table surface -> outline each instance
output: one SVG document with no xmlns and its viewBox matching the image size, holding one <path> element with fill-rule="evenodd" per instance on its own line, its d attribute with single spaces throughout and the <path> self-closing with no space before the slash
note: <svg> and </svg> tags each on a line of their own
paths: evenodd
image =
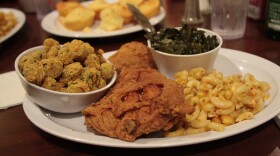
<svg viewBox="0 0 280 156">
<path fill-rule="evenodd" d="M 126 149 L 105 147 L 83 144 L 62 139 L 47 133 L 38 128 L 29 121 L 24 112 L 21 105 L 4 110 L 0 110 L 0 155 L 117 155 L 152 155 L 156 154 L 161 155 L 194 155 L 198 156 L 207 155 L 267 155 L 273 151 L 276 147 L 280 147 L 280 130 L 273 119 L 255 128 L 240 134 L 219 140 L 198 144 L 186 146 L 168 148 L 148 149 Z M 70 41 L 74 38 L 66 38 L 53 35 L 46 32 L 41 28 L 40 23 L 37 19 L 35 13 L 26 13 L 26 22 L 22 29 L 9 39 L 0 45 L 0 73 L 2 73 L 14 70 L 14 59 L 23 51 L 32 47 L 42 45 L 43 40 L 50 37 L 55 39 L 62 43 Z M 280 42 L 271 40 L 265 36 L 264 27 L 264 22 L 253 21 L 248 19 L 245 34 L 243 38 L 234 40 L 225 40 L 222 47 L 243 51 L 262 57 L 275 63 L 280 66 Z M 83 41 L 88 42 L 96 48 L 100 48 L 109 51 L 118 49 L 121 45 L 130 41 L 139 41 L 145 43 L 144 31 L 134 33 L 117 37 L 93 39 L 82 39 Z M 163 0 L 162 4 L 166 10 L 166 18 L 155 28 L 181 26 L 181 18 L 184 11 L 184 0 Z M 8 7 L 23 10 L 16 0 L 5 0 L 0 2 L 0 7 Z M 209 23 L 205 22 L 201 27 L 209 28 Z M 209 21 L 207 17 L 205 21 Z"/>
</svg>

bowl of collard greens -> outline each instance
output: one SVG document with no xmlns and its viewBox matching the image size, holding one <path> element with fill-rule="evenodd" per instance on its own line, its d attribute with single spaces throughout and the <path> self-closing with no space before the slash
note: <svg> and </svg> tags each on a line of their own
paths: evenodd
<svg viewBox="0 0 280 156">
<path fill-rule="evenodd" d="M 215 61 L 223 42 L 221 36 L 214 32 L 206 29 L 193 27 L 186 25 L 181 26 L 183 27 L 173 28 L 163 28 L 158 31 L 154 33 L 147 33 L 146 37 L 148 40 L 148 46 L 151 50 L 151 53 L 159 71 L 168 77 L 173 79 L 175 73 L 180 71 L 187 70 L 198 67 L 203 67 L 208 71 L 212 70 Z"/>
</svg>

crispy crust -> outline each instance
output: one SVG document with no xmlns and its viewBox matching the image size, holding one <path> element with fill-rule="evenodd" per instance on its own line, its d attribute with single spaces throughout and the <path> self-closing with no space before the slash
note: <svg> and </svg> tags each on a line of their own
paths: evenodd
<svg viewBox="0 0 280 156">
<path fill-rule="evenodd" d="M 108 94 L 98 102 L 91 105 L 83 110 L 82 113 L 85 117 L 85 123 L 88 127 L 92 128 L 98 132 L 107 136 L 127 141 L 133 141 L 144 134 L 148 134 L 152 132 L 163 130 L 168 130 L 182 118 L 185 114 L 193 111 L 192 107 L 188 106 L 184 99 L 183 88 L 173 80 L 168 79 L 155 70 L 148 68 L 136 68 L 132 67 L 127 69 L 122 78 Z"/>
<path fill-rule="evenodd" d="M 132 41 L 121 46 L 119 50 L 113 55 L 109 58 L 109 61 L 113 63 L 117 70 L 118 71 L 120 72 L 122 68 L 134 66 L 138 66 L 147 67 L 151 68 L 156 69 L 156 66 L 151 54 L 150 50 L 147 46 L 140 42 Z"/>
</svg>

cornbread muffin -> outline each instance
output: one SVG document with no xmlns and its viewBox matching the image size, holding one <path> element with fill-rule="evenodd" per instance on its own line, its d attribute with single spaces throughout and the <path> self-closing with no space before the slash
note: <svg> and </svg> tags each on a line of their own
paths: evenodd
<svg viewBox="0 0 280 156">
<path fill-rule="evenodd" d="M 102 10 L 100 14 L 100 16 L 101 20 L 99 28 L 106 31 L 110 31 L 117 30 L 122 28 L 124 24 L 124 19 L 116 13 L 114 9 L 112 8 L 107 8 L 103 10 Z"/>
<path fill-rule="evenodd" d="M 134 5 L 136 7 L 138 7 L 142 2 L 143 4 L 144 0 L 119 0 L 120 3 L 125 5 L 126 4 L 128 3 Z"/>
<path fill-rule="evenodd" d="M 133 18 L 133 14 L 132 13 L 128 8 L 126 5 L 126 4 L 117 3 L 110 7 L 111 8 L 115 11 L 116 15 L 117 14 L 124 19 L 124 24 L 127 24 L 131 22 Z"/>
<path fill-rule="evenodd" d="M 141 4 L 140 4 L 138 8 L 142 14 L 143 13 L 148 19 L 150 18 L 157 15 L 158 13 L 159 15 L 160 9 L 160 0 L 147 0 L 145 1 Z"/>
<path fill-rule="evenodd" d="M 65 27 L 69 29 L 78 31 L 79 30 L 83 30 L 84 28 L 92 26 L 92 25 L 94 22 L 95 13 L 93 11 L 83 7 L 78 7 L 73 10 L 64 17 L 61 17 L 60 19 L 62 23 Z"/>
<path fill-rule="evenodd" d="M 61 1 L 56 4 L 56 8 L 60 16 L 65 16 L 69 13 L 74 9 L 82 6 L 81 5 L 79 2 L 75 1 L 71 1 L 63 2 L 65 1 Z"/>
<path fill-rule="evenodd" d="M 105 1 L 107 0 L 94 0 L 92 1 L 91 1 L 87 7 L 89 9 L 95 12 L 96 14 L 95 18 L 98 19 L 100 19 L 100 14 L 102 10 L 111 6 L 115 4 L 116 3 L 109 3 Z"/>
<path fill-rule="evenodd" d="M 160 12 L 160 0 L 118 0 L 113 2 L 109 2 L 106 0 L 93 0 L 88 3 L 87 6 L 83 6 L 80 2 L 76 1 L 62 2 L 57 3 L 57 9 L 59 13 L 60 17 L 60 21 L 63 25 L 65 27 L 71 30 L 78 31 L 91 32 L 91 27 L 95 20 L 100 20 L 99 28 L 105 31 L 112 31 L 122 29 L 124 25 L 128 24 L 133 22 L 133 18 L 134 18 L 132 13 L 127 6 L 127 3 L 134 5 L 137 8 L 148 18 L 155 16 Z"/>
</svg>

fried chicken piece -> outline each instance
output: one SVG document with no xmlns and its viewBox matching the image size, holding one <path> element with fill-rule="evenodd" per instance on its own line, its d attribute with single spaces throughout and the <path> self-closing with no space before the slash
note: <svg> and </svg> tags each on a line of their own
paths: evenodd
<svg viewBox="0 0 280 156">
<path fill-rule="evenodd" d="M 168 130 L 172 128 L 174 124 L 175 124 L 188 113 L 193 112 L 193 108 L 186 103 L 184 99 L 183 87 L 175 82 L 175 81 L 168 79 L 157 71 L 150 68 L 137 68 L 133 67 L 131 68 L 127 68 L 125 73 L 122 78 L 107 95 L 98 102 L 91 105 L 83 110 L 82 113 L 85 117 L 85 123 L 88 127 L 92 128 L 98 132 L 107 136 L 127 141 L 132 141 L 145 134 L 162 130 Z"/>
<path fill-rule="evenodd" d="M 123 67 L 128 67 L 138 65 L 136 66 L 140 66 L 152 68 L 156 69 L 156 66 L 154 61 L 150 52 L 150 50 L 147 46 L 140 42 L 132 41 L 121 46 L 115 54 L 110 57 L 109 56 L 109 61 L 113 63 L 119 73 Z"/>
</svg>

